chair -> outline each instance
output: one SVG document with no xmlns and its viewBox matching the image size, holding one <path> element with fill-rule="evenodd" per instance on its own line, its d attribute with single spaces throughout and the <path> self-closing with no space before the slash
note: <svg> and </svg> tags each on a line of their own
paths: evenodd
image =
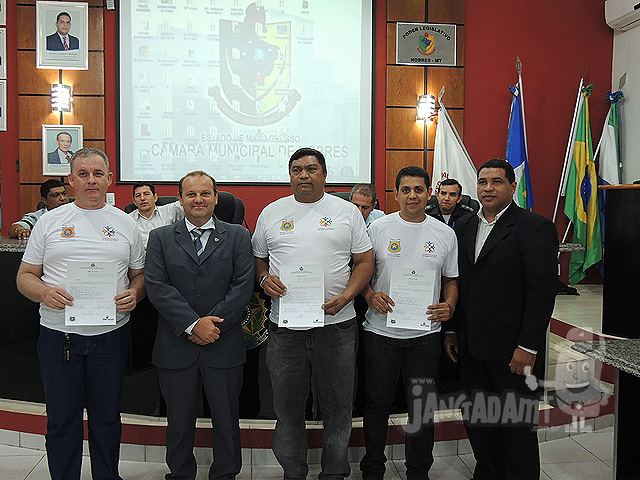
<svg viewBox="0 0 640 480">
<path fill-rule="evenodd" d="M 473 213 L 477 213 L 480 208 L 480 203 L 466 194 L 462 194 L 460 204 L 464 205 L 473 210 Z M 430 199 L 428 200 L 427 205 L 425 210 L 428 211 L 438 204 L 438 200 L 436 195 L 432 195 Z"/>
<path fill-rule="evenodd" d="M 235 197 L 231 192 L 218 191 L 218 202 L 214 210 L 214 214 L 218 219 L 228 223 L 244 224 L 246 227 L 245 214 L 245 207 L 242 199 Z M 177 201 L 179 197 L 173 196 L 159 196 L 156 205 L 159 206 L 168 204 Z M 124 209 L 125 213 L 129 213 L 137 209 L 136 205 L 133 202 L 126 205 Z"/>
<path fill-rule="evenodd" d="M 45 203 L 41 200 L 40 200 L 37 205 L 36 210 L 37 210 L 41 209 L 45 207 Z M 75 199 L 75 197 L 68 197 L 69 201 L 69 203 L 72 203 Z"/>
</svg>

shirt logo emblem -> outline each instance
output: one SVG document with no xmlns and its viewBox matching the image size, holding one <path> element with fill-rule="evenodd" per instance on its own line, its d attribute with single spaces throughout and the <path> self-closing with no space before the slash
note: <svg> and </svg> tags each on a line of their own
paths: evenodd
<svg viewBox="0 0 640 480">
<path fill-rule="evenodd" d="M 427 253 L 431 253 L 435 252 L 436 248 L 435 244 L 433 242 L 429 241 L 428 241 L 424 244 L 424 248 Z"/>
<path fill-rule="evenodd" d="M 289 231 L 294 229 L 294 221 L 282 221 L 281 230 L 285 231 Z"/>
<path fill-rule="evenodd" d="M 104 226 L 102 230 L 102 233 L 107 237 L 113 237 L 116 233 L 114 228 L 110 226 Z"/>
<path fill-rule="evenodd" d="M 61 237 L 65 238 L 71 238 L 75 236 L 75 230 L 73 226 L 65 226 L 67 227 L 62 227 Z"/>
<path fill-rule="evenodd" d="M 329 217 L 325 216 L 326 217 L 322 217 L 319 222 L 322 227 L 327 227 L 331 225 L 332 221 L 333 220 Z"/>
<path fill-rule="evenodd" d="M 401 251 L 401 244 L 400 240 L 390 240 L 389 242 L 388 251 L 393 253 L 397 253 Z"/>
</svg>

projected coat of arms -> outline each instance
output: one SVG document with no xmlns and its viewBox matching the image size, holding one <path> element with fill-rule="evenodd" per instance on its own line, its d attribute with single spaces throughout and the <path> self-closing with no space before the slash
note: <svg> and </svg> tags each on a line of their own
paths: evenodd
<svg viewBox="0 0 640 480">
<path fill-rule="evenodd" d="M 267 23 L 265 8 L 252 3 L 247 7 L 244 22 L 220 19 L 220 86 L 213 87 L 208 91 L 215 99 L 222 113 L 235 122 L 246 125 L 269 125 L 277 122 L 289 113 L 300 99 L 299 93 L 295 90 L 289 90 L 291 75 L 291 22 Z"/>
</svg>

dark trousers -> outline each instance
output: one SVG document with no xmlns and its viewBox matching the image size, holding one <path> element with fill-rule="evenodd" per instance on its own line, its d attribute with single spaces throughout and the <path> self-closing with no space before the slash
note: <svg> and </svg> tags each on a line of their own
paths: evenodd
<svg viewBox="0 0 640 480">
<path fill-rule="evenodd" d="M 516 398 L 515 404 L 519 409 L 526 402 L 535 409 L 535 422 L 507 423 L 503 417 L 498 421 L 464 423 L 476 460 L 476 465 L 473 478 L 477 480 L 538 480 L 540 475 L 539 449 L 536 429 L 538 416 L 538 398 L 525 383 L 525 376 L 511 373 L 508 362 L 485 361 L 474 358 L 468 351 L 460 358 L 461 372 L 461 387 L 470 397 L 472 401 L 469 407 L 473 411 L 474 395 L 483 395 L 482 401 L 486 405 L 492 397 L 504 407 L 506 403 L 505 396 L 508 392 Z M 463 410 L 466 420 L 472 414 Z"/>
<path fill-rule="evenodd" d="M 166 402 L 168 424 L 166 436 L 167 449 L 166 460 L 171 472 L 164 477 L 168 480 L 187 479 L 192 480 L 196 478 L 197 464 L 193 451 L 195 437 L 197 413 L 201 404 L 201 393 L 203 386 L 210 409 L 213 426 L 213 454 L 214 460 L 209 470 L 209 480 L 228 479 L 235 479 L 242 467 L 240 430 L 239 425 L 239 398 L 242 387 L 243 365 L 227 368 L 212 368 L 197 362 L 184 369 L 172 369 L 158 368 L 158 375 L 161 391 Z"/>
<path fill-rule="evenodd" d="M 364 479 L 382 479 L 384 475 L 386 458 L 384 453 L 386 442 L 389 415 L 399 377 L 403 376 L 408 407 L 408 429 L 405 441 L 405 462 L 408 480 L 421 479 L 428 479 L 428 473 L 433 461 L 434 429 L 433 416 L 429 419 L 423 419 L 423 410 L 429 395 L 436 395 L 435 385 L 438 369 L 438 361 L 441 349 L 440 335 L 436 333 L 410 339 L 395 339 L 365 331 L 364 345 L 366 365 L 366 383 L 367 401 L 364 414 L 364 431 L 366 452 L 360 464 Z M 421 419 L 426 420 L 417 428 L 411 428 L 421 423 Z"/>
<path fill-rule="evenodd" d="M 126 324 L 114 331 L 105 334 L 93 336 L 69 335 L 72 343 L 69 360 L 64 359 L 64 333 L 41 326 L 38 342 L 38 353 L 46 401 L 47 417 L 46 447 L 49 469 L 52 480 L 67 480 L 80 479 L 84 431 L 83 424 L 83 407 L 87 408 L 88 422 L 88 436 L 92 476 L 94 480 L 107 480 L 121 479 L 118 472 L 120 442 L 122 429 L 120 415 L 123 376 L 127 355 L 130 325 Z"/>
<path fill-rule="evenodd" d="M 352 424 L 352 410 L 357 336 L 356 318 L 338 324 L 298 331 L 278 327 L 271 322 L 267 348 L 267 362 L 272 380 L 274 407 L 277 419 L 273 443 L 274 454 L 283 468 L 285 479 L 306 479 L 308 474 L 305 411 L 310 385 L 312 371 L 317 391 L 317 397 L 323 416 L 323 428 L 324 442 L 322 451 L 320 480 L 331 480 L 342 479 L 349 476 L 348 447 Z"/>
</svg>

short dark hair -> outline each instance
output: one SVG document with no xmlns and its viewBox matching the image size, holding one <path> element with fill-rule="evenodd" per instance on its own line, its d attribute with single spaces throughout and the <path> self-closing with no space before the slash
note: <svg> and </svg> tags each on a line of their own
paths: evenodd
<svg viewBox="0 0 640 480">
<path fill-rule="evenodd" d="M 61 132 L 59 132 L 56 136 L 56 141 L 58 141 L 60 135 L 64 134 L 68 135 L 73 141 L 73 137 L 69 132 L 63 131 Z"/>
<path fill-rule="evenodd" d="M 61 180 L 57 179 L 51 179 L 47 180 L 41 184 L 40 189 L 41 197 L 46 198 L 51 189 L 61 187 L 65 187 L 65 185 Z"/>
<path fill-rule="evenodd" d="M 396 190 L 398 190 L 400 185 L 401 179 L 404 177 L 419 177 L 424 179 L 424 182 L 427 188 L 431 188 L 431 183 L 429 175 L 423 168 L 416 166 L 409 166 L 401 169 L 398 173 L 396 177 L 396 183 L 395 181 Z"/>
<path fill-rule="evenodd" d="M 72 19 L 71 16 L 68 12 L 61 12 L 57 15 L 56 20 L 56 24 L 59 21 L 61 16 L 67 16 L 71 22 Z"/>
<path fill-rule="evenodd" d="M 133 189 L 132 192 L 134 197 L 135 195 L 136 189 L 141 187 L 148 186 L 150 189 L 153 195 L 155 195 L 156 191 L 155 192 L 155 187 L 152 183 L 146 182 L 138 182 L 133 185 Z"/>
<path fill-rule="evenodd" d="M 189 177 L 202 176 L 208 177 L 212 181 L 214 194 L 217 193 L 217 187 L 215 179 L 210 175 L 202 170 L 193 171 L 188 173 L 180 179 L 178 187 L 179 187 L 179 196 L 182 197 L 182 188 L 184 180 Z"/>
<path fill-rule="evenodd" d="M 453 185 L 457 185 L 459 189 L 459 195 L 463 194 L 462 193 L 462 186 L 457 180 L 452 178 L 447 178 L 449 179 L 446 179 L 440 183 L 440 187 L 445 186 Z"/>
<path fill-rule="evenodd" d="M 479 178 L 480 171 L 484 168 L 499 168 L 505 170 L 505 175 L 510 184 L 515 183 L 515 173 L 513 167 L 510 163 L 503 159 L 498 158 L 494 158 L 487 161 L 481 165 L 478 169 L 477 174 Z"/>
<path fill-rule="evenodd" d="M 377 194 L 374 185 L 366 183 L 355 184 L 349 195 L 349 200 L 352 200 L 355 194 L 360 194 L 360 195 L 372 197 L 372 204 L 375 205 L 377 201 Z"/>
<path fill-rule="evenodd" d="M 324 174 L 327 174 L 326 161 L 324 155 L 318 150 L 309 147 L 305 147 L 299 149 L 293 153 L 289 161 L 288 167 L 289 171 L 293 162 L 294 161 L 306 156 L 313 156 L 317 159 L 320 164 Z"/>
</svg>

